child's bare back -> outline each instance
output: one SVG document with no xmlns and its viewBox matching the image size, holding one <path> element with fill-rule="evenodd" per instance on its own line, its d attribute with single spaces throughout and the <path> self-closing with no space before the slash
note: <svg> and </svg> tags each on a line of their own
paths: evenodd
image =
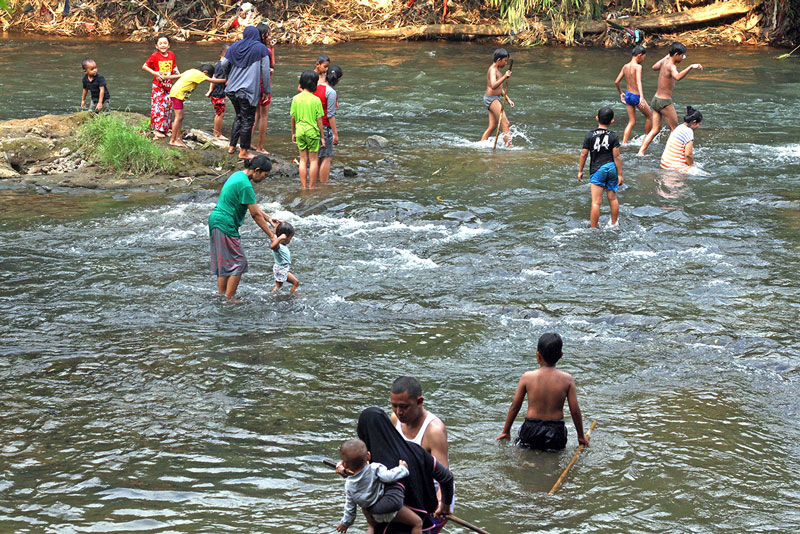
<svg viewBox="0 0 800 534">
<path fill-rule="evenodd" d="M 633 62 L 626 63 L 622 68 L 623 75 L 626 82 L 626 90 L 632 93 L 640 94 L 640 84 L 642 68 L 640 64 Z"/>
<path fill-rule="evenodd" d="M 526 418 L 533 419 L 554 420 L 563 418 L 564 403 L 570 393 L 575 394 L 575 383 L 573 377 L 569 374 L 552 367 L 543 367 L 537 370 L 524 373 L 520 379 L 519 387 L 525 387 L 528 403 Z"/>
</svg>

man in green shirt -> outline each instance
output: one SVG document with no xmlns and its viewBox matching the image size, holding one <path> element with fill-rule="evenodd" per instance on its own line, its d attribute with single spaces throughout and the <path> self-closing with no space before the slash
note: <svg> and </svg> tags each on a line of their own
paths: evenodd
<svg viewBox="0 0 800 534">
<path fill-rule="evenodd" d="M 257 205 L 253 184 L 263 181 L 273 165 L 267 156 L 258 156 L 249 160 L 245 160 L 245 169 L 231 175 L 223 186 L 216 206 L 209 215 L 208 221 L 210 237 L 210 249 L 211 273 L 217 276 L 218 292 L 231 300 L 236 293 L 242 274 L 248 271 L 248 264 L 240 243 L 239 227 L 243 224 L 245 216 L 248 211 L 258 226 L 272 239 L 274 235 L 272 223 L 281 223 L 267 214 Z"/>
</svg>

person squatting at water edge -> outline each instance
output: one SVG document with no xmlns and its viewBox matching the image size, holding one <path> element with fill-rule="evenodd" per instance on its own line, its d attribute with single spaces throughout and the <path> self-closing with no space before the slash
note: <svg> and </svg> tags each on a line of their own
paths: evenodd
<svg viewBox="0 0 800 534">
<path fill-rule="evenodd" d="M 259 31 L 253 26 L 248 26 L 244 30 L 242 39 L 232 44 L 221 61 L 222 78 L 227 79 L 225 93 L 233 105 L 236 115 L 232 128 L 229 144 L 228 153 L 235 154 L 237 143 L 240 148 L 238 156 L 243 159 L 254 157 L 250 152 L 252 135 L 256 112 L 262 93 L 271 95 L 270 56 L 266 46 L 262 43 Z"/>
<path fill-rule="evenodd" d="M 345 484 L 346 503 L 343 518 L 337 526 L 337 531 L 344 532 L 355 522 L 357 507 L 361 507 L 371 530 L 373 533 L 377 523 L 385 523 L 398 522 L 412 527 L 412 534 L 422 534 L 422 520 L 413 510 L 403 505 L 404 487 L 400 481 L 409 475 L 408 464 L 403 460 L 398 460 L 398 466 L 391 469 L 380 463 L 371 461 L 371 456 L 364 442 L 358 439 L 351 439 L 344 442 L 340 448 L 341 461 L 348 474 Z"/>
<path fill-rule="evenodd" d="M 408 441 L 419 445 L 437 459 L 440 463 L 449 468 L 449 453 L 446 427 L 442 421 L 423 407 L 424 398 L 422 394 L 421 384 L 414 378 L 409 376 L 400 376 L 393 382 L 390 392 L 390 401 L 392 410 L 391 421 L 402 437 Z M 437 534 L 444 526 L 446 520 L 440 519 L 433 519 L 435 527 L 432 532 Z M 448 502 L 448 510 L 452 513 L 454 509 L 454 498 Z M 443 498 L 437 487 L 437 494 L 440 500 Z"/>
<path fill-rule="evenodd" d="M 280 221 L 269 216 L 257 205 L 253 184 L 263 181 L 273 165 L 267 156 L 258 156 L 245 162 L 245 170 L 233 173 L 223 185 L 216 205 L 208 217 L 210 240 L 210 265 L 211 273 L 217 276 L 218 293 L 229 299 L 233 298 L 237 290 L 241 277 L 248 269 L 248 263 L 241 246 L 238 229 L 243 224 L 245 215 L 248 211 L 255 222 L 270 238 L 274 238 L 274 233 L 271 225 L 279 225 Z"/>
<path fill-rule="evenodd" d="M 402 495 L 402 504 L 418 514 L 422 521 L 422 529 L 425 533 L 438 532 L 432 520 L 437 519 L 441 522 L 448 512 L 447 507 L 437 497 L 434 483 L 438 481 L 444 501 L 452 500 L 453 490 L 453 476 L 448 468 L 417 444 L 406 440 L 398 433 L 386 413 L 378 407 L 370 407 L 362 411 L 359 417 L 357 432 L 358 438 L 364 442 L 373 462 L 377 462 L 386 466 L 399 465 L 399 461 L 403 460 L 407 463 L 408 475 L 403 481 L 404 491 Z M 385 525 L 378 523 L 374 529 L 370 526 L 368 534 L 398 532 L 394 524 Z M 341 461 L 335 470 L 343 477 L 349 476 Z M 395 491 L 390 496 L 399 500 L 399 493 Z"/>
<path fill-rule="evenodd" d="M 510 439 L 511 427 L 527 394 L 528 404 L 525 421 L 519 431 L 519 436 L 515 443 L 522 447 L 552 452 L 563 450 L 567 442 L 567 431 L 563 419 L 563 402 L 567 400 L 580 445 L 588 446 L 589 441 L 584 434 L 582 416 L 578 403 L 575 381 L 571 375 L 555 368 L 557 362 L 562 356 L 562 338 L 556 333 L 545 333 L 539 338 L 536 355 L 540 369 L 524 373 L 520 379 L 502 431 L 496 440 Z"/>
<path fill-rule="evenodd" d="M 611 226 L 616 225 L 618 220 L 619 206 L 617 195 L 618 186 L 623 184 L 621 155 L 619 149 L 620 145 L 617 134 L 608 128 L 614 121 L 614 111 L 608 107 L 602 107 L 596 117 L 598 128 L 587 132 L 579 158 L 578 180 L 582 182 L 587 155 L 591 154 L 590 173 L 591 201 L 590 222 L 591 228 L 597 228 L 599 219 L 603 192 L 605 189 L 611 211 Z"/>
<path fill-rule="evenodd" d="M 643 92 L 641 63 L 645 60 L 646 50 L 642 45 L 638 45 L 633 48 L 631 61 L 625 64 L 615 80 L 615 85 L 620 96 L 620 100 L 625 104 L 628 117 L 628 122 L 623 134 L 622 144 L 627 144 L 636 122 L 636 108 L 645 116 L 645 134 L 649 133 L 652 125 L 652 112 L 646 101 L 642 98 Z M 623 94 L 620 86 L 623 76 L 626 83 L 626 90 Z"/>
<path fill-rule="evenodd" d="M 701 125 L 703 118 L 702 113 L 688 105 L 686 114 L 684 117 L 684 122 L 672 131 L 667 141 L 660 163 L 661 169 L 669 169 L 687 172 L 694 167 L 693 147 L 694 139 L 694 131 Z"/>
<path fill-rule="evenodd" d="M 653 65 L 652 69 L 659 71 L 657 90 L 652 100 L 651 105 L 653 113 L 653 119 L 652 126 L 642 143 L 637 155 L 644 155 L 648 147 L 660 130 L 662 119 L 666 122 L 670 130 L 674 130 L 678 124 L 677 113 L 672 99 L 672 95 L 676 82 L 684 78 L 694 69 L 702 70 L 702 64 L 692 64 L 679 73 L 676 66 L 686 58 L 686 47 L 679 42 L 674 42 L 669 49 L 668 55 L 663 58 Z"/>
<path fill-rule="evenodd" d="M 509 53 L 505 49 L 501 48 L 494 51 L 493 58 L 493 62 L 487 72 L 487 85 L 484 97 L 484 104 L 488 110 L 489 120 L 489 124 L 486 130 L 481 137 L 481 142 L 486 140 L 495 132 L 499 120 L 502 128 L 504 140 L 507 146 L 511 146 L 511 138 L 509 132 L 510 127 L 509 122 L 505 113 L 502 109 L 502 102 L 504 97 L 508 102 L 510 107 L 514 108 L 514 102 L 506 95 L 502 85 L 511 76 L 512 72 L 510 69 L 503 75 L 500 74 L 500 69 L 506 66 L 510 57 Z"/>
</svg>

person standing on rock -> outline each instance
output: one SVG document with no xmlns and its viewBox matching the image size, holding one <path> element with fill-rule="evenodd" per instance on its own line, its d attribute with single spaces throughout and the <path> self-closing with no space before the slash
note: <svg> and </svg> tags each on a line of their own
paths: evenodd
<svg viewBox="0 0 800 534">
<path fill-rule="evenodd" d="M 262 43 L 259 31 L 253 26 L 247 26 L 244 31 L 242 39 L 231 45 L 220 63 L 226 74 L 223 78 L 227 79 L 225 94 L 232 102 L 236 115 L 232 128 L 228 153 L 234 155 L 238 143 L 240 148 L 238 156 L 242 159 L 248 159 L 255 156 L 250 153 L 252 133 L 257 108 L 263 92 L 266 96 L 271 94 L 270 57 L 267 47 Z"/>
<path fill-rule="evenodd" d="M 263 181 L 272 167 L 270 159 L 265 156 L 257 156 L 245 162 L 245 169 L 232 174 L 223 186 L 216 206 L 209 215 L 208 221 L 210 237 L 210 262 L 212 274 L 217 276 L 218 292 L 231 301 L 237 290 L 241 277 L 248 269 L 248 263 L 241 247 L 238 229 L 243 223 L 247 211 L 259 227 L 272 239 L 274 238 L 273 225 L 277 225 L 281 222 L 266 214 L 257 204 L 253 184 Z"/>
<path fill-rule="evenodd" d="M 173 80 L 180 77 L 180 72 L 173 52 L 169 51 L 170 41 L 168 36 L 162 34 L 157 36 L 155 45 L 157 50 L 143 63 L 142 69 L 153 75 L 151 98 L 151 120 L 150 124 L 156 138 L 165 138 L 171 124 L 172 103 L 169 94 L 173 84 Z"/>
</svg>

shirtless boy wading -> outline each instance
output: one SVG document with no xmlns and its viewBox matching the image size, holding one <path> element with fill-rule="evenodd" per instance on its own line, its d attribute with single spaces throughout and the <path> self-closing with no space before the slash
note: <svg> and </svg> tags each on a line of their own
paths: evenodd
<svg viewBox="0 0 800 534">
<path fill-rule="evenodd" d="M 647 148 L 654 138 L 660 132 L 662 117 L 672 132 L 678 126 L 678 118 L 672 99 L 672 93 L 676 82 L 682 79 L 694 69 L 702 70 L 702 64 L 692 64 L 679 73 L 676 66 L 686 58 L 686 47 L 677 41 L 670 46 L 668 55 L 657 62 L 652 68 L 659 71 L 658 85 L 656 93 L 651 102 L 653 114 L 652 128 L 645 138 L 637 155 L 644 155 Z"/>
<path fill-rule="evenodd" d="M 507 146 L 511 146 L 511 138 L 509 132 L 509 122 L 503 109 L 502 103 L 504 96 L 510 107 L 514 108 L 514 102 L 504 93 L 503 84 L 511 75 L 510 68 L 503 76 L 500 72 L 500 69 L 506 66 L 509 60 L 509 53 L 503 48 L 495 50 L 493 57 L 493 62 L 487 72 L 487 85 L 484 97 L 484 104 L 488 110 L 489 120 L 488 126 L 481 138 L 481 142 L 489 139 L 490 135 L 494 134 L 499 120 L 503 131 L 503 136 Z"/>
</svg>

